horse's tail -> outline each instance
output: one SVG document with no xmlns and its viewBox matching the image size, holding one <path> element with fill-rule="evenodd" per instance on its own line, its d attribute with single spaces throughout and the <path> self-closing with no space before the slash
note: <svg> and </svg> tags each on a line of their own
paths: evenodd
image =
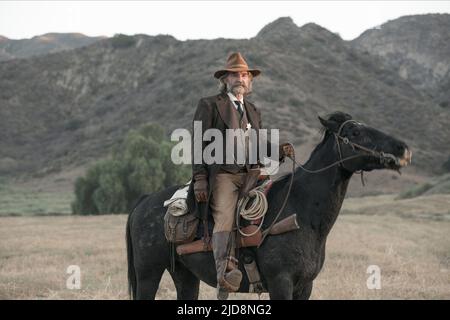
<svg viewBox="0 0 450 320">
<path fill-rule="evenodd" d="M 140 197 L 135 203 L 128 217 L 126 227 L 126 240 L 127 254 L 128 276 L 128 290 L 130 299 L 136 299 L 137 285 L 137 281 L 135 268 L 134 264 L 133 247 L 131 237 L 131 222 L 132 216 L 138 206 L 142 201 L 149 196 L 145 194 L 140 196 Z"/>
<path fill-rule="evenodd" d="M 129 215 L 127 220 L 126 229 L 126 241 L 127 253 L 128 275 L 128 292 L 131 300 L 132 299 L 136 299 L 136 295 L 137 283 L 135 270 L 134 263 L 133 252 L 133 248 L 131 240 L 131 236 L 130 223 L 131 217 L 134 211 L 133 209 Z"/>
</svg>

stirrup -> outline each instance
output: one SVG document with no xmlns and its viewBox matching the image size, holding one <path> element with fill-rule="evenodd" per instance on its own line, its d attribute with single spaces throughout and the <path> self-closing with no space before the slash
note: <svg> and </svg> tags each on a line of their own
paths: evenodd
<svg viewBox="0 0 450 320">
<path fill-rule="evenodd" d="M 242 279 L 242 272 L 238 269 L 236 268 L 224 274 L 219 281 L 219 286 L 229 292 L 235 292 L 239 290 Z"/>
<path fill-rule="evenodd" d="M 218 285 L 217 292 L 217 299 L 220 300 L 227 300 L 229 295 L 229 293 L 226 289 L 222 288 L 219 286 Z"/>
</svg>

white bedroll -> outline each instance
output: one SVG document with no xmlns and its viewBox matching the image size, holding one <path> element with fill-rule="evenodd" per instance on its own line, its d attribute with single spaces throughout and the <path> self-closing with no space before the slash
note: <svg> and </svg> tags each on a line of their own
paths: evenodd
<svg viewBox="0 0 450 320">
<path fill-rule="evenodd" d="M 184 215 L 188 213 L 188 209 L 187 200 L 189 186 L 191 182 L 192 181 L 188 181 L 182 188 L 177 190 L 172 196 L 172 197 L 164 202 L 164 207 L 168 208 L 167 212 L 176 217 Z"/>
</svg>

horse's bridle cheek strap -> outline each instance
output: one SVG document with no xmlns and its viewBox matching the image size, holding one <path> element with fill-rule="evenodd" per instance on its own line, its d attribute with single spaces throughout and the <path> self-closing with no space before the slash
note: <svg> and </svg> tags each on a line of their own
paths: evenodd
<svg viewBox="0 0 450 320">
<path fill-rule="evenodd" d="M 357 151 L 355 149 L 355 145 L 351 142 L 347 139 L 349 138 L 339 136 L 336 134 L 335 133 L 335 138 L 338 151 L 340 160 L 341 160 L 344 158 L 341 150 L 341 144 L 339 140 L 340 137 L 343 140 L 344 144 L 351 147 L 353 151 Z M 365 171 L 361 170 L 358 172 L 354 170 L 350 170 L 344 166 L 344 162 L 343 161 L 338 164 L 342 167 L 342 168 L 350 172 L 360 173 L 361 175 L 361 180 L 362 186 L 366 186 L 365 185 L 363 174 L 364 172 Z"/>
<path fill-rule="evenodd" d="M 379 152 L 375 150 L 369 149 L 363 146 L 358 144 L 351 141 L 346 137 L 341 137 L 341 132 L 345 124 L 349 122 L 353 122 L 359 124 L 361 123 L 351 119 L 343 122 L 336 133 L 334 133 L 340 159 L 342 161 L 343 157 L 340 140 L 346 145 L 350 146 L 354 152 L 357 149 L 367 153 L 360 156 L 372 156 L 378 158 L 381 164 L 385 164 L 392 161 L 398 165 L 399 161 L 393 154 L 383 152 Z M 343 161 L 339 163 L 342 167 L 348 171 L 352 171 L 344 167 Z M 361 178 L 364 186 L 362 175 L 363 171 L 361 169 Z"/>
<path fill-rule="evenodd" d="M 355 153 L 357 148 L 363 151 L 367 152 L 368 153 L 360 156 L 369 155 L 370 155 L 381 158 L 380 154 L 377 152 L 364 147 L 358 144 L 351 142 L 347 137 L 343 137 L 341 136 L 341 132 L 343 128 L 347 123 L 352 122 L 359 124 L 359 122 L 355 120 L 351 119 L 343 122 L 340 126 L 337 132 L 338 133 L 334 133 L 335 138 L 338 151 L 340 160 L 344 159 L 343 158 L 343 152 L 342 154 L 340 139 L 344 144 L 345 145 L 350 146 Z M 352 172 L 354 171 L 346 169 L 343 162 L 340 163 L 340 164 L 342 168 Z"/>
<path fill-rule="evenodd" d="M 339 138 L 342 138 L 345 145 L 349 146 L 349 142 L 348 138 L 343 138 L 335 134 L 336 145 L 337 147 L 339 158 L 339 160 L 342 160 L 344 158 L 343 151 L 341 147 L 341 142 L 340 144 Z M 352 170 L 349 170 L 344 166 L 344 162 L 340 162 L 339 164 L 342 168 L 352 172 Z M 354 150 L 354 147 L 351 148 Z"/>
</svg>

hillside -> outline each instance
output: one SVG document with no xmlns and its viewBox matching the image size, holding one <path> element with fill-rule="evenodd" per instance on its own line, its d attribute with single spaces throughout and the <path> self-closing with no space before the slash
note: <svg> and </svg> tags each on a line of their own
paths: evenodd
<svg viewBox="0 0 450 320">
<path fill-rule="evenodd" d="M 17 40 L 8 38 L 0 35 L 0 61 L 10 60 L 20 58 L 27 58 L 33 56 L 42 55 L 76 48 L 88 45 L 105 37 L 89 37 L 79 33 L 48 33 L 43 35 L 33 37 L 30 39 L 21 39 Z"/>
<path fill-rule="evenodd" d="M 431 98 L 448 111 L 450 110 L 450 14 L 430 14 L 424 15 L 406 16 L 383 24 L 377 28 L 368 30 L 351 42 L 355 48 L 382 57 L 387 66 L 392 68 L 404 79 L 416 88 L 425 91 Z"/>
<path fill-rule="evenodd" d="M 271 128 L 280 128 L 282 139 L 294 142 L 302 161 L 308 156 L 312 146 L 319 142 L 317 116 L 340 110 L 350 113 L 357 119 L 404 140 L 413 150 L 413 170 L 420 174 L 431 174 L 439 172 L 442 164 L 448 159 L 448 146 L 450 142 L 450 112 L 436 103 L 434 98 L 381 62 L 381 57 L 361 51 L 335 34 L 315 24 L 309 24 L 299 27 L 289 18 L 280 18 L 263 28 L 255 38 L 241 40 L 225 39 L 180 41 L 168 35 L 151 36 L 141 35 L 121 36 L 100 40 L 81 48 L 23 59 L 0 62 L 0 125 L 2 132 L 0 143 L 0 175 L 16 178 L 42 177 L 68 170 L 80 171 L 90 162 L 106 156 L 112 146 L 120 141 L 128 130 L 147 122 L 159 122 L 170 132 L 177 127 L 189 128 L 199 98 L 217 93 L 217 84 L 212 75 L 214 71 L 224 66 L 227 54 L 238 50 L 243 52 L 250 66 L 260 68 L 264 74 L 254 82 L 254 93 L 251 98 L 262 111 L 264 125 Z"/>
</svg>

